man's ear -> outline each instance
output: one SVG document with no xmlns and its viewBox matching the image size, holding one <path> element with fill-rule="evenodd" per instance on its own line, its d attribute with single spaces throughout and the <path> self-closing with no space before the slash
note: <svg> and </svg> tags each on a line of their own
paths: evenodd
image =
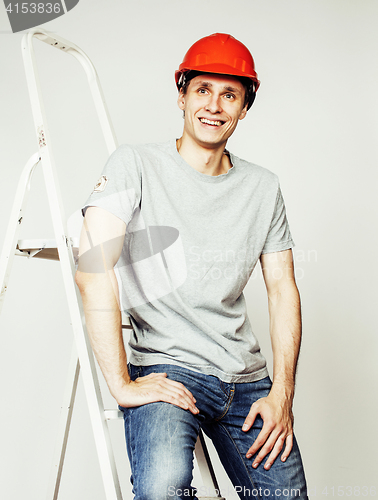
<svg viewBox="0 0 378 500">
<path fill-rule="evenodd" d="M 242 110 L 239 116 L 239 120 L 240 120 L 244 119 L 247 113 L 248 107 L 248 103 L 247 103 Z"/>
<path fill-rule="evenodd" d="M 180 109 L 184 111 L 185 109 L 185 96 L 182 91 L 180 89 L 177 102 Z"/>
</svg>

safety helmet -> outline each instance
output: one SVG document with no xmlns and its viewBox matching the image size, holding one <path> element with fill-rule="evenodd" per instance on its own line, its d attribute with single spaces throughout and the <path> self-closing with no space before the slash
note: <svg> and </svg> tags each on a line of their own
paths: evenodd
<svg viewBox="0 0 378 500">
<path fill-rule="evenodd" d="M 210 73 L 225 74 L 234 76 L 243 77 L 251 82 L 249 93 L 249 101 L 248 110 L 252 104 L 257 90 L 260 84 L 255 69 L 254 61 L 250 52 L 246 46 L 229 34 L 219 33 L 215 33 L 199 40 L 190 47 L 178 69 L 175 73 L 176 84 L 179 90 L 185 83 L 185 76 L 191 71 L 195 71 L 203 73 Z"/>
</svg>

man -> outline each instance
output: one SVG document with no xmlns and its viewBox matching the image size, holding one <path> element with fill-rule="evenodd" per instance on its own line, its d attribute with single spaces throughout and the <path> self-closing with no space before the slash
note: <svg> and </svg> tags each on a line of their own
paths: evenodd
<svg viewBox="0 0 378 500">
<path fill-rule="evenodd" d="M 87 326 L 93 348 L 110 390 L 124 413 L 127 448 L 131 466 L 135 499 L 195 498 L 195 490 L 191 485 L 194 447 L 200 426 L 211 439 L 240 498 L 308 498 L 300 454 L 293 432 L 292 406 L 296 366 L 301 338 L 300 300 L 294 277 L 292 254 L 292 240 L 277 176 L 269 171 L 240 159 L 226 150 L 227 141 L 252 104 L 259 85 L 252 56 L 246 47 L 230 35 L 215 34 L 197 41 L 189 50 L 175 75 L 179 91 L 178 105 L 184 114 L 184 129 L 181 138 L 167 143 L 136 146 L 121 145 L 111 156 L 99 181 L 84 208 L 85 218 L 80 244 L 80 258 L 76 281 L 82 294 Z M 261 263 L 268 296 L 274 367 L 273 384 L 247 316 L 243 290 L 259 258 Z M 131 358 L 128 366 L 122 337 L 120 308 L 129 314 L 133 329 L 130 340 Z"/>
</svg>

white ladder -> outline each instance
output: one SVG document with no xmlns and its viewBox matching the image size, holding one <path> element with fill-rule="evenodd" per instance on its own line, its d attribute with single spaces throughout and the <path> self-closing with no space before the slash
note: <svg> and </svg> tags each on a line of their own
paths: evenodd
<svg viewBox="0 0 378 500">
<path fill-rule="evenodd" d="M 106 496 L 106 500 L 122 500 L 121 492 L 112 448 L 107 420 L 123 417 L 119 409 L 111 410 L 104 409 L 93 353 L 87 336 L 81 298 L 74 281 L 75 267 L 75 253 L 78 247 L 78 241 L 71 237 L 67 230 L 63 207 L 43 104 L 33 47 L 33 37 L 74 56 L 85 70 L 109 155 L 116 149 L 117 143 L 95 68 L 86 54 L 74 44 L 56 35 L 39 28 L 35 28 L 26 33 L 22 40 L 22 51 L 39 150 L 30 157 L 21 174 L 0 258 L 0 313 L 5 298 L 14 255 L 56 260 L 60 262 L 74 335 L 74 343 L 61 413 L 55 453 L 48 490 L 47 500 L 56 500 L 58 495 L 79 374 L 81 372 Z M 18 240 L 18 234 L 21 227 L 33 172 L 41 162 L 53 225 L 55 240 Z M 203 436 L 201 431 L 194 450 L 204 485 L 210 496 L 202 499 L 222 499 Z M 122 328 L 132 328 L 129 324 Z"/>
</svg>

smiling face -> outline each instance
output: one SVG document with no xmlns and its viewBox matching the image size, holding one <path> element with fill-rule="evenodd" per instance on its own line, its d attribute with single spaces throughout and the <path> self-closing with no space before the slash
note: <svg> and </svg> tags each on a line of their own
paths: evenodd
<svg viewBox="0 0 378 500">
<path fill-rule="evenodd" d="M 195 77 L 190 82 L 185 94 L 180 91 L 178 102 L 179 108 L 185 112 L 185 117 L 183 140 L 189 139 L 202 147 L 213 149 L 225 146 L 228 139 L 234 131 L 239 120 L 245 117 L 248 105 L 244 105 L 245 88 L 237 78 L 227 75 L 206 73 Z"/>
</svg>

